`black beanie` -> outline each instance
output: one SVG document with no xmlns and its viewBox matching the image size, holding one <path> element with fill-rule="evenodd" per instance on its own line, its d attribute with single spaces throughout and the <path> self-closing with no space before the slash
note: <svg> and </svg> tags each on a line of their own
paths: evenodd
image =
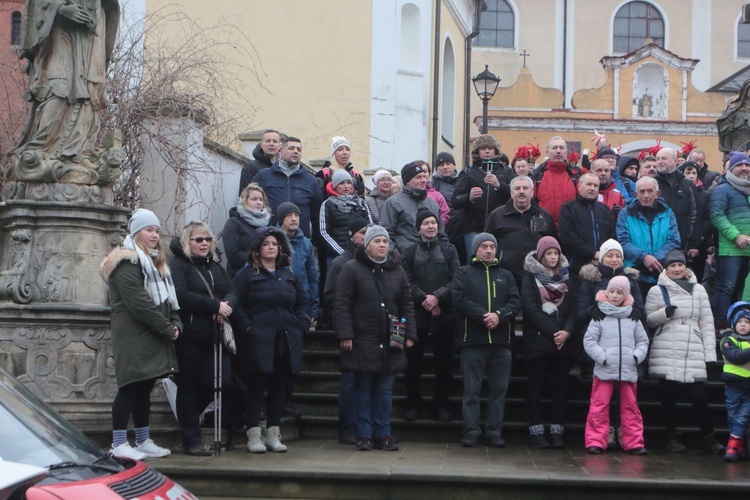
<svg viewBox="0 0 750 500">
<path fill-rule="evenodd" d="M 662 261 L 662 265 L 666 268 L 672 263 L 676 262 L 680 262 L 686 265 L 686 259 L 684 254 L 681 250 L 677 249 L 673 249 L 668 251 Z"/>
<path fill-rule="evenodd" d="M 455 165 L 455 159 L 450 153 L 446 152 L 440 152 L 435 158 L 433 164 L 434 168 L 437 168 L 440 164 L 445 163 L 450 163 Z"/>
<path fill-rule="evenodd" d="M 597 153 L 597 158 L 602 158 L 603 156 L 607 156 L 611 155 L 616 157 L 618 156 L 614 149 L 608 146 L 603 147 L 605 148 L 600 149 Z"/>
<path fill-rule="evenodd" d="M 354 213 L 350 218 L 347 227 L 347 233 L 350 238 L 353 235 L 369 224 L 369 221 L 358 214 Z"/>
<path fill-rule="evenodd" d="M 422 207 L 418 209 L 416 216 L 416 229 L 418 233 L 425 218 L 434 217 L 437 222 L 437 217 L 432 211 L 425 207 Z"/>
<path fill-rule="evenodd" d="M 276 214 L 277 220 L 279 225 L 283 224 L 284 220 L 289 214 L 294 213 L 300 214 L 300 210 L 298 206 L 291 202 L 283 202 L 277 207 Z"/>
<path fill-rule="evenodd" d="M 419 174 L 423 172 L 426 172 L 426 168 L 421 164 L 416 162 L 412 162 L 407 164 L 402 168 L 401 173 L 402 180 L 404 185 L 408 184 L 410 180 L 411 180 Z"/>
</svg>

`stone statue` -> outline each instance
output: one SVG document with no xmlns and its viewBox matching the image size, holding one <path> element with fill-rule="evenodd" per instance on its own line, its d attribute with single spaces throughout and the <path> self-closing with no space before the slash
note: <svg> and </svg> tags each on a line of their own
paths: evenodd
<svg viewBox="0 0 750 500">
<path fill-rule="evenodd" d="M 107 151 L 97 148 L 96 143 L 100 128 L 98 112 L 109 104 L 105 89 L 106 69 L 114 48 L 119 24 L 120 8 L 117 0 L 26 0 L 26 10 L 21 57 L 28 60 L 29 84 L 24 96 L 32 105 L 20 143 L 11 157 L 8 180 L 25 183 L 69 183 L 87 186 L 110 186 L 118 176 L 123 154 L 117 154 L 117 147 Z M 25 190 L 11 186 L 9 198 L 27 198 Z M 83 198 L 91 198 L 91 193 L 82 193 Z M 119 161 L 112 161 L 113 154 L 119 157 Z"/>
<path fill-rule="evenodd" d="M 733 151 L 745 151 L 745 145 L 750 139 L 750 80 L 746 80 L 743 84 L 739 94 L 736 98 L 729 102 L 723 113 L 717 120 L 717 124 L 719 139 L 719 150 L 726 153 Z"/>
</svg>

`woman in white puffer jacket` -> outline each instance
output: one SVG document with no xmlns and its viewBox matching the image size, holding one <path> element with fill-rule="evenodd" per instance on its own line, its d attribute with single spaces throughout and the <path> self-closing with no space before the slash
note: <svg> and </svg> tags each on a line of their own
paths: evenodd
<svg viewBox="0 0 750 500">
<path fill-rule="evenodd" d="M 649 376 L 660 381 L 661 407 L 668 437 L 667 449 L 676 452 L 687 451 L 676 432 L 676 405 L 678 395 L 684 391 L 688 393 L 706 445 L 712 453 L 722 453 L 724 448 L 714 439 L 710 413 L 705 394 L 705 383 L 707 379 L 706 364 L 717 360 L 713 317 L 707 292 L 697 281 L 692 271 L 687 268 L 684 254 L 678 250 L 670 250 L 663 260 L 664 269 L 658 279 L 657 285 L 651 288 L 646 299 L 647 325 L 656 328 L 649 357 Z M 664 291 L 669 298 L 665 302 Z"/>
</svg>

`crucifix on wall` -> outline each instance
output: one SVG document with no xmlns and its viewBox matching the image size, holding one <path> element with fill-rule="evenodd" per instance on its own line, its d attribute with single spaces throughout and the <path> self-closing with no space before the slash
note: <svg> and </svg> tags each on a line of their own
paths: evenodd
<svg viewBox="0 0 750 500">
<path fill-rule="evenodd" d="M 531 55 L 525 51 L 525 48 L 521 54 L 519 54 L 519 55 L 524 58 L 523 63 L 523 67 L 526 67 L 526 57 Z"/>
</svg>

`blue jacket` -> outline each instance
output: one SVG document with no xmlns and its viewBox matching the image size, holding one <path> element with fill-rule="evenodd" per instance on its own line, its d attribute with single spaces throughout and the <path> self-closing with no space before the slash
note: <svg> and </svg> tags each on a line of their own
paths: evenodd
<svg viewBox="0 0 750 500">
<path fill-rule="evenodd" d="M 313 246 L 310 240 L 303 234 L 301 230 L 297 229 L 294 235 L 288 238 L 292 249 L 292 268 L 296 276 L 301 282 L 303 287 L 306 292 L 311 311 L 311 315 L 313 318 L 317 317 L 319 302 L 319 291 L 318 289 L 319 277 L 316 258 Z"/>
<path fill-rule="evenodd" d="M 284 173 L 277 162 L 269 168 L 263 169 L 253 178 L 253 182 L 258 183 L 264 190 L 268 198 L 272 213 L 274 213 L 280 204 L 288 201 L 297 205 L 300 210 L 300 229 L 309 239 L 312 235 L 311 223 L 316 232 L 319 225 L 319 216 L 322 199 L 321 189 L 316 178 L 301 166 L 289 176 Z M 275 226 L 277 222 L 275 214 L 270 221 L 270 225 Z"/>
<path fill-rule="evenodd" d="M 612 172 L 612 179 L 615 184 L 615 188 L 621 193 L 625 201 L 627 202 L 631 199 L 634 199 L 635 188 L 635 184 L 629 179 L 625 177 L 620 176 L 618 169 L 614 169 Z"/>
<path fill-rule="evenodd" d="M 624 267 L 634 267 L 640 271 L 639 280 L 654 284 L 658 275 L 653 275 L 643 264 L 643 259 L 649 254 L 660 260 L 664 258 L 670 249 L 680 249 L 680 236 L 675 216 L 671 209 L 665 204 L 663 199 L 659 198 L 655 202 L 658 212 L 651 225 L 642 214 L 638 200 L 634 199 L 629 202 L 626 208 L 619 213 L 616 228 L 617 239 L 623 247 L 624 253 Z"/>
</svg>

